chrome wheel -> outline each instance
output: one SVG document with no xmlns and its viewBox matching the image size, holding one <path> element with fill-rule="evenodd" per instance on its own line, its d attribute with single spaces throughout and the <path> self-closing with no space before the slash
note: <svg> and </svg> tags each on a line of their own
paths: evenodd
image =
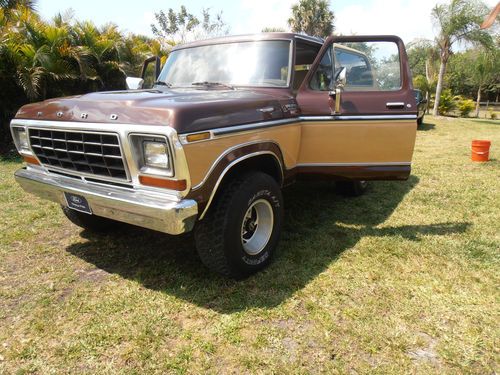
<svg viewBox="0 0 500 375">
<path fill-rule="evenodd" d="M 248 254 L 254 256 L 261 252 L 266 246 L 271 236 L 273 230 L 274 220 L 273 210 L 271 205 L 266 199 L 259 199 L 251 204 L 244 217 L 241 228 L 241 239 L 244 251 Z"/>
</svg>

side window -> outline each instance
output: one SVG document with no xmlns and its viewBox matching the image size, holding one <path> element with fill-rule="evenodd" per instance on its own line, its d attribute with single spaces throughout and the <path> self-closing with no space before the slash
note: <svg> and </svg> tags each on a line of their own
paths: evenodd
<svg viewBox="0 0 500 375">
<path fill-rule="evenodd" d="M 298 40 L 296 43 L 295 59 L 294 74 L 293 90 L 296 91 L 298 90 L 303 81 L 321 48 L 321 44 L 314 44 L 308 43 Z"/>
<path fill-rule="evenodd" d="M 322 58 L 318 67 L 311 79 L 310 86 L 311 90 L 328 91 L 333 90 L 333 79 L 332 48 L 330 47 L 326 52 Z"/>
<path fill-rule="evenodd" d="M 344 67 L 347 69 L 345 91 L 392 91 L 399 90 L 401 86 L 401 77 L 399 51 L 398 46 L 392 42 L 355 42 L 351 43 L 334 43 L 335 72 Z"/>
</svg>

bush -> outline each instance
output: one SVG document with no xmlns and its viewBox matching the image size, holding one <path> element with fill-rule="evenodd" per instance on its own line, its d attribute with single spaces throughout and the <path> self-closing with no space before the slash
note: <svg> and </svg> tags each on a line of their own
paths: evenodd
<svg viewBox="0 0 500 375">
<path fill-rule="evenodd" d="M 461 117 L 467 117 L 475 108 L 475 102 L 469 99 L 459 99 L 458 102 L 458 107 L 457 105 Z"/>
<path fill-rule="evenodd" d="M 456 101 L 450 89 L 447 89 L 442 91 L 442 93 L 440 97 L 440 103 L 438 109 L 440 115 L 445 115 L 449 112 L 456 108 Z"/>
<path fill-rule="evenodd" d="M 488 109 L 488 113 L 490 117 L 492 120 L 496 120 L 498 117 L 497 113 L 492 110 L 494 109 L 490 108 Z"/>
</svg>

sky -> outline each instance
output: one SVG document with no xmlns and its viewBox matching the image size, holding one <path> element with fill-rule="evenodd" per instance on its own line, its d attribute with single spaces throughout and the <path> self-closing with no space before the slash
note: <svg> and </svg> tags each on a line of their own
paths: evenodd
<svg viewBox="0 0 500 375">
<path fill-rule="evenodd" d="M 43 18 L 50 19 L 57 13 L 70 8 L 74 11 L 75 17 L 82 20 L 92 20 L 97 26 L 112 22 L 118 25 L 122 31 L 152 36 L 150 25 L 154 20 L 154 13 L 169 8 L 177 10 L 184 4 L 192 14 L 200 15 L 203 8 L 210 8 L 212 13 L 223 12 L 223 18 L 229 25 L 231 35 L 260 32 L 264 27 L 281 27 L 288 31 L 287 21 L 291 13 L 290 8 L 298 0 L 142 0 L 138 1 L 122 0 L 38 0 L 37 8 Z M 400 36 L 407 43 L 418 38 L 433 39 L 435 34 L 430 15 L 432 9 L 436 4 L 436 0 L 330 0 L 331 8 L 335 14 L 335 32 L 343 34 L 394 34 Z M 485 3 L 492 7 L 496 5 L 497 0 L 485 0 Z"/>
</svg>

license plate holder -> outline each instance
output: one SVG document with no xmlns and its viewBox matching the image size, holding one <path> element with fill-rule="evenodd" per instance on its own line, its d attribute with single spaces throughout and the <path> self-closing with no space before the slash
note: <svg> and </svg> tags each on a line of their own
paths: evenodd
<svg viewBox="0 0 500 375">
<path fill-rule="evenodd" d="M 71 209 L 88 214 L 92 214 L 92 211 L 88 202 L 86 198 L 80 195 L 75 194 L 66 192 L 64 192 L 64 195 L 66 200 L 67 206 Z"/>
</svg>

